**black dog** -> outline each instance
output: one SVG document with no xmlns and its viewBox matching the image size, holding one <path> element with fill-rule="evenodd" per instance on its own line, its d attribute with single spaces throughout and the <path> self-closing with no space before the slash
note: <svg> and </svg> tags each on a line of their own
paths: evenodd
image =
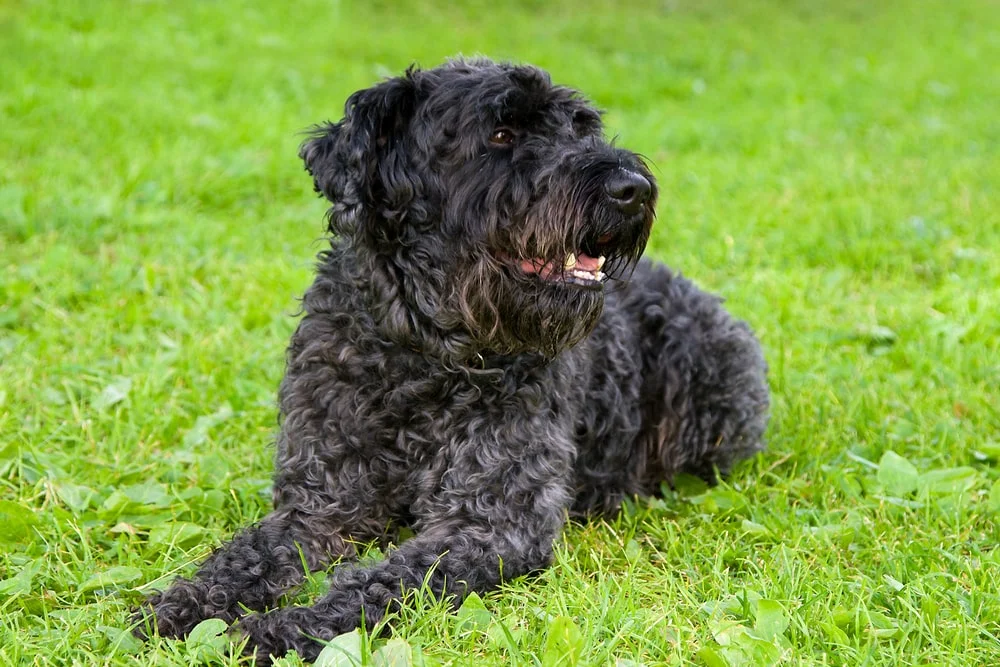
<svg viewBox="0 0 1000 667">
<path fill-rule="evenodd" d="M 552 85 L 545 71 L 475 59 L 406 74 L 350 96 L 342 122 L 319 126 L 300 152 L 318 190 L 334 204 L 328 216 L 332 247 L 319 257 L 317 278 L 304 297 L 304 317 L 292 339 L 279 398 L 283 422 L 278 440 L 273 513 L 215 552 L 195 574 L 145 601 L 138 631 L 179 637 L 212 616 L 233 622 L 260 657 L 294 650 L 312 660 L 326 640 L 365 623 L 370 627 L 399 605 L 405 592 L 426 584 L 434 594 L 456 599 L 546 566 L 566 516 L 615 511 L 624 496 L 655 493 L 680 470 L 708 479 L 761 448 L 769 401 L 764 358 L 750 329 L 724 312 L 719 301 L 663 267 L 639 260 L 653 224 L 657 187 L 639 157 L 604 141 L 600 114 L 573 90 Z M 401 525 L 416 532 L 378 564 L 337 569 L 329 593 L 311 607 L 269 608 L 304 578 L 303 565 L 313 570 L 354 555 L 354 543 L 386 539 Z"/>
</svg>

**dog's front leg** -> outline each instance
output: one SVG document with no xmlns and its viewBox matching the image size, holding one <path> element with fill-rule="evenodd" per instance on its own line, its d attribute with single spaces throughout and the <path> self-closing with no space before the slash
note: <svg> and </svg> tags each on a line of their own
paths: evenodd
<svg viewBox="0 0 1000 667">
<path fill-rule="evenodd" d="M 437 598 L 453 596 L 456 604 L 471 591 L 483 592 L 497 586 L 500 581 L 539 569 L 548 564 L 554 535 L 535 535 L 501 536 L 479 529 L 473 529 L 450 536 L 418 536 L 404 544 L 384 561 L 369 567 L 348 567 L 334 574 L 331 591 L 313 607 L 292 607 L 244 617 L 236 627 L 249 636 L 248 651 L 256 653 L 260 664 L 270 655 L 279 656 L 294 648 L 306 660 L 314 660 L 322 648 L 321 642 L 357 628 L 363 622 L 370 629 L 396 608 L 407 592 L 423 587 Z"/>
<path fill-rule="evenodd" d="M 312 607 L 292 607 L 244 617 L 236 627 L 249 637 L 247 649 L 263 661 L 269 655 L 279 656 L 294 648 L 304 659 L 316 659 L 324 641 L 356 628 L 363 622 L 370 629 L 398 607 L 407 592 L 420 588 L 438 598 L 452 598 L 456 605 L 469 593 L 488 591 L 503 581 L 546 567 L 551 559 L 552 545 L 564 521 L 568 499 L 564 483 L 538 483 L 551 469 L 535 468 L 527 476 L 522 465 L 504 463 L 489 473 L 467 477 L 469 488 L 477 493 L 461 496 L 440 493 L 431 512 L 440 519 L 432 523 L 428 521 L 421 533 L 403 544 L 383 561 L 368 567 L 347 567 L 334 573 L 330 592 Z M 525 477 L 506 486 L 496 484 L 503 478 Z"/>
<path fill-rule="evenodd" d="M 281 595 L 304 579 L 303 558 L 310 569 L 320 568 L 332 558 L 349 554 L 351 546 L 343 541 L 334 530 L 324 534 L 312 524 L 306 524 L 294 512 L 276 511 L 217 550 L 202 564 L 191 579 L 180 579 L 171 584 L 167 589 L 148 598 L 135 613 L 135 634 L 144 638 L 156 632 L 163 637 L 183 637 L 202 620 L 216 618 L 231 622 L 245 613 L 245 609 L 262 610 L 276 601 Z"/>
</svg>

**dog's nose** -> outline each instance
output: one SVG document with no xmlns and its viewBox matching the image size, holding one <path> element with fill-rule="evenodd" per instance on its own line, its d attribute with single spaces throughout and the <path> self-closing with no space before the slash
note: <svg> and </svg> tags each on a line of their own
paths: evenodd
<svg viewBox="0 0 1000 667">
<path fill-rule="evenodd" d="M 614 204 L 624 213 L 628 215 L 633 215 L 639 212 L 644 204 L 648 201 L 652 187 L 650 181 L 639 173 L 622 169 L 616 169 L 605 182 L 605 191 Z"/>
</svg>

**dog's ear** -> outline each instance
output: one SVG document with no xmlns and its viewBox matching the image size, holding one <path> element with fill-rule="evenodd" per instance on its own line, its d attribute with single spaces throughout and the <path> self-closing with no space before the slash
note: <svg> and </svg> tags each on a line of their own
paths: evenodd
<svg viewBox="0 0 1000 667">
<path fill-rule="evenodd" d="M 413 187 L 406 175 L 411 171 L 405 168 L 409 157 L 402 148 L 406 130 L 416 105 L 415 69 L 411 68 L 404 76 L 389 79 L 373 87 L 356 92 L 346 102 L 343 120 L 337 123 L 326 123 L 315 127 L 300 148 L 299 154 L 313 178 L 315 189 L 337 205 L 331 217 L 331 231 L 338 234 L 353 231 L 365 221 L 361 218 L 363 212 L 388 220 L 398 217 L 413 195 Z"/>
</svg>

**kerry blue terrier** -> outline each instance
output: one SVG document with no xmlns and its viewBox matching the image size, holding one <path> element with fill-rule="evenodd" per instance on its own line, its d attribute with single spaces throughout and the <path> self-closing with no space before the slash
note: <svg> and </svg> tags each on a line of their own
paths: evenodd
<svg viewBox="0 0 1000 667">
<path fill-rule="evenodd" d="M 290 343 L 280 395 L 281 422 L 274 483 L 274 511 L 212 554 L 193 575 L 148 598 L 137 614 L 138 632 L 182 637 L 204 618 L 224 618 L 260 657 L 294 650 L 312 660 L 328 639 L 366 623 L 371 628 L 399 605 L 406 591 L 423 586 L 453 601 L 545 567 L 567 516 L 614 512 L 624 497 L 655 493 L 679 471 L 709 479 L 761 448 L 769 402 L 765 360 L 751 329 L 725 312 L 719 300 L 663 266 L 640 259 L 654 220 L 657 185 L 641 158 L 604 140 L 600 113 L 574 90 L 554 85 L 541 69 L 477 60 L 454 60 L 432 70 L 411 70 L 349 97 L 342 121 L 317 126 L 299 152 L 318 192 L 329 199 L 330 248 L 320 254 L 316 279 L 304 296 L 304 315 Z M 341 566 L 331 576 L 331 590 L 311 607 L 273 607 L 311 571 L 355 555 L 355 544 L 388 538 L 401 525 L 415 533 L 376 564 Z"/>
</svg>

